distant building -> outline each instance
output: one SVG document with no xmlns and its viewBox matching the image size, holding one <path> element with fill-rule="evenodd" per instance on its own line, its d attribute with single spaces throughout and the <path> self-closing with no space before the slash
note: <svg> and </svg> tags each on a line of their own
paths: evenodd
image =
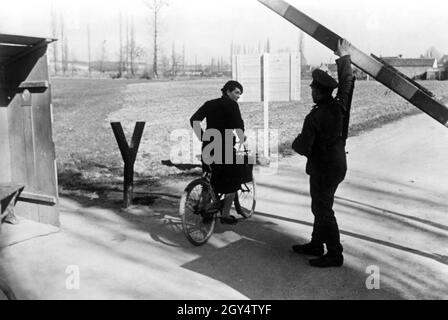
<svg viewBox="0 0 448 320">
<path fill-rule="evenodd" d="M 382 57 L 381 59 L 399 71 L 407 76 L 412 79 L 430 79 L 434 77 L 438 70 L 438 64 L 436 58 L 413 58 L 391 57 Z"/>
</svg>

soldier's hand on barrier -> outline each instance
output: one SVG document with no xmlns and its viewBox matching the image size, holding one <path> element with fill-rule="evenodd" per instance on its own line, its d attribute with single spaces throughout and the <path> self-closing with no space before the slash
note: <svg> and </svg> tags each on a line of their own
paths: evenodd
<svg viewBox="0 0 448 320">
<path fill-rule="evenodd" d="M 350 55 L 349 48 L 350 50 L 351 45 L 346 39 L 342 39 L 338 41 L 338 47 L 336 52 L 334 53 L 340 57 L 347 56 L 345 55 Z"/>
</svg>

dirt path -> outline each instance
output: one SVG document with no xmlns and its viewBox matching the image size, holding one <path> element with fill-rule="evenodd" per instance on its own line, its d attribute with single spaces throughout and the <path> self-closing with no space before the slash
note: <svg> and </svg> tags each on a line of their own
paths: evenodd
<svg viewBox="0 0 448 320">
<path fill-rule="evenodd" d="M 346 261 L 344 268 L 319 270 L 308 266 L 306 257 L 300 257 L 291 252 L 290 245 L 310 239 L 312 217 L 309 209 L 308 178 L 304 173 L 304 158 L 292 157 L 281 162 L 278 173 L 272 176 L 258 176 L 258 201 L 256 217 L 231 228 L 220 226 L 208 244 L 199 248 L 192 247 L 182 234 L 177 213 L 177 198 L 185 182 L 174 182 L 166 186 L 164 191 L 175 196 L 159 198 L 151 207 L 137 206 L 125 211 L 113 206 L 94 206 L 65 198 L 61 199 L 62 228 L 60 232 L 13 245 L 1 250 L 2 265 L 18 298 L 61 299 L 342 299 L 391 299 L 448 298 L 448 252 L 447 248 L 448 224 L 446 197 L 448 190 L 448 172 L 446 168 L 448 131 L 422 114 L 405 119 L 350 140 L 348 148 L 350 169 L 346 180 L 338 192 L 335 207 L 341 229 Z M 67 266 L 79 266 L 81 285 L 80 290 L 66 290 Z M 367 269 L 373 266 L 380 271 L 380 290 L 366 289 Z"/>
</svg>

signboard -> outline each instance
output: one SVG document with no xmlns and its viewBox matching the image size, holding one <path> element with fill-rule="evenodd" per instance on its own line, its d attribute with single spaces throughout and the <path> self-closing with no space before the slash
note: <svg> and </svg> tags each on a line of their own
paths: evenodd
<svg viewBox="0 0 448 320">
<path fill-rule="evenodd" d="M 244 88 L 244 93 L 241 97 L 240 102 L 259 102 L 267 100 L 280 102 L 287 101 L 300 101 L 301 97 L 300 93 L 301 85 L 300 53 L 289 53 L 246 55 L 238 55 L 234 56 L 232 68 L 232 78 L 240 82 Z M 266 100 L 265 97 L 271 97 Z"/>
</svg>

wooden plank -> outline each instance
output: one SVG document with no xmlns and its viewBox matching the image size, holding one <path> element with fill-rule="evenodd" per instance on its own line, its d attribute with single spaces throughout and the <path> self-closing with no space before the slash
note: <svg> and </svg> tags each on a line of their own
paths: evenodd
<svg viewBox="0 0 448 320">
<path fill-rule="evenodd" d="M 448 126 L 448 107 L 430 97 L 423 91 L 406 78 L 399 74 L 393 72 L 382 63 L 367 55 L 352 45 L 350 51 L 352 63 L 362 70 L 393 91 L 404 98 L 443 125 Z M 257 0 L 290 22 L 333 51 L 336 51 L 338 41 L 342 39 L 341 37 L 309 17 L 283 0 Z"/>
<path fill-rule="evenodd" d="M 9 139 L 11 162 L 11 180 L 16 181 L 27 182 L 26 148 L 26 144 L 24 135 L 25 129 L 24 123 L 25 113 L 25 109 L 20 107 L 20 97 L 16 96 L 11 102 L 8 109 Z"/>
<path fill-rule="evenodd" d="M 21 83 L 18 88 L 23 90 L 26 89 L 30 91 L 31 92 L 39 92 L 44 91 L 49 88 L 49 82 L 47 81 L 25 81 Z"/>
<path fill-rule="evenodd" d="M 45 205 L 52 206 L 56 205 L 58 202 L 56 197 L 48 195 L 34 193 L 28 192 L 22 192 L 22 193 L 18 200 L 24 202 L 39 204 Z"/>
<path fill-rule="evenodd" d="M 38 222 L 59 226 L 59 211 L 57 206 L 58 198 L 57 176 L 55 148 L 53 140 L 51 105 L 51 91 L 47 90 L 49 87 L 49 78 L 47 60 L 46 55 L 42 55 L 32 72 L 25 82 L 27 84 L 42 86 L 48 88 L 40 92 L 36 91 L 32 94 L 33 98 L 33 104 L 32 108 L 33 120 L 34 151 L 33 156 L 35 161 L 36 179 L 33 190 L 24 194 L 24 200 L 34 207 L 38 214 Z"/>
<path fill-rule="evenodd" d="M 38 94 L 33 94 L 33 106 L 34 128 L 35 150 L 34 158 L 36 162 L 37 178 L 35 190 L 40 193 L 58 198 L 57 181 L 55 162 L 56 157 L 53 139 L 51 107 L 51 95 L 48 89 L 46 92 Z"/>
<path fill-rule="evenodd" d="M 25 151 L 24 156 L 26 168 L 26 174 L 27 178 L 26 182 L 30 190 L 37 190 L 37 172 L 36 149 L 35 137 L 34 122 L 34 107 L 23 107 L 23 117 L 24 129 L 23 134 L 25 146 Z"/>
</svg>

